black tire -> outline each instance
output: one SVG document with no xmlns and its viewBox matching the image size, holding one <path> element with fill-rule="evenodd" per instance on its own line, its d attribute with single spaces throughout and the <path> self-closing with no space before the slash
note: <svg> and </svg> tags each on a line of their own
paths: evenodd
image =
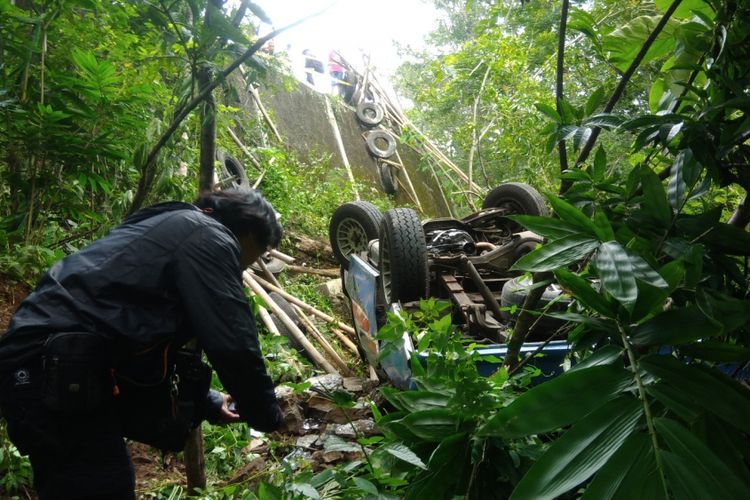
<svg viewBox="0 0 750 500">
<path fill-rule="evenodd" d="M 357 106 L 356 115 L 360 122 L 368 126 L 376 126 L 381 123 L 384 117 L 384 113 L 383 109 L 379 104 L 371 102 L 362 102 Z"/>
<path fill-rule="evenodd" d="M 329 226 L 329 239 L 336 259 L 344 267 L 348 266 L 349 255 L 367 250 L 369 241 L 378 238 L 380 224 L 383 216 L 379 209 L 370 203 L 361 201 L 356 201 L 341 205 L 333 213 Z"/>
<path fill-rule="evenodd" d="M 395 138 L 389 133 L 384 130 L 373 130 L 366 136 L 366 142 L 368 149 L 373 156 L 380 158 L 388 158 L 394 154 L 397 146 Z M 385 141 L 385 146 L 380 145 L 380 141 Z"/>
<path fill-rule="evenodd" d="M 287 264 L 283 261 L 275 257 L 267 257 L 263 256 L 262 259 L 267 268 L 270 273 L 275 275 L 280 273 L 287 268 Z M 257 261 L 251 264 L 250 268 L 259 272 L 263 272 L 262 268 L 258 265 Z"/>
<path fill-rule="evenodd" d="M 520 276 L 507 281 L 503 287 L 501 294 L 501 308 L 506 308 L 514 306 L 521 308 L 529 292 L 528 288 L 532 285 L 530 279 L 524 276 Z M 565 296 L 558 299 L 562 292 L 558 285 L 552 284 L 546 288 L 535 309 L 541 311 L 551 302 L 556 299 L 550 310 L 558 312 L 566 310 L 571 301 L 569 297 Z M 562 325 L 565 321 L 545 316 L 538 323 L 537 334 L 541 330 L 546 330 L 546 333 L 542 332 L 542 337 L 547 337 L 550 330 L 555 329 Z M 506 310 L 502 310 L 501 314 L 504 320 L 512 320 L 518 315 L 520 311 L 512 314 Z"/>
<path fill-rule="evenodd" d="M 483 202 L 482 208 L 505 208 L 509 210 L 511 214 L 520 214 L 540 216 L 544 217 L 548 216 L 548 211 L 543 198 L 537 190 L 527 183 L 504 183 L 490 191 Z"/>
<path fill-rule="evenodd" d="M 222 179 L 231 179 L 230 184 L 231 187 L 249 187 L 249 182 L 244 167 L 237 159 L 226 153 L 219 151 L 217 154 L 217 158 L 221 165 Z"/>
<path fill-rule="evenodd" d="M 428 284 L 428 268 L 427 251 L 424 233 L 419 218 L 414 210 L 405 208 L 396 208 L 386 212 L 381 223 L 379 236 L 380 248 L 379 266 L 381 287 L 386 304 L 398 301 L 405 302 L 414 301 L 427 296 Z"/>
<path fill-rule="evenodd" d="M 388 195 L 396 195 L 398 188 L 397 183 L 393 174 L 394 174 L 392 167 L 386 163 L 378 162 L 378 171 L 382 187 L 384 192 Z"/>
<path fill-rule="evenodd" d="M 276 292 L 270 292 L 269 295 L 279 308 L 286 313 L 292 321 L 300 330 L 304 331 L 304 328 L 298 315 L 291 304 L 286 299 Z M 275 314 L 271 313 L 271 317 L 281 334 L 287 338 L 290 346 L 300 353 L 305 354 L 306 352 L 302 346 L 283 322 Z"/>
</svg>

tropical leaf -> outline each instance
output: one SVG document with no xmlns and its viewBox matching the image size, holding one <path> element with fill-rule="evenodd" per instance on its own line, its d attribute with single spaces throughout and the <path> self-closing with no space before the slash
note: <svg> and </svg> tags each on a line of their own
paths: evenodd
<svg viewBox="0 0 750 500">
<path fill-rule="evenodd" d="M 405 462 L 422 469 L 426 470 L 428 468 L 421 459 L 410 449 L 402 443 L 391 443 L 382 448 L 382 450 Z"/>
<path fill-rule="evenodd" d="M 398 391 L 392 388 L 384 387 L 382 392 L 385 397 L 400 410 L 411 412 L 440 408 L 445 408 L 451 398 L 449 395 L 426 391 Z"/>
<path fill-rule="evenodd" d="M 623 444 L 635 429 L 643 413 L 643 406 L 637 399 L 629 395 L 623 395 L 589 414 L 577 423 L 554 442 L 544 455 L 535 463 L 515 488 L 510 499 L 553 499 L 585 481 L 598 471 Z"/>
<path fill-rule="evenodd" d="M 632 375 L 623 369 L 612 365 L 601 365 L 568 372 L 556 378 L 534 387 L 520 396 L 508 406 L 497 412 L 479 431 L 480 435 L 502 436 L 507 438 L 520 437 L 547 432 L 570 424 L 614 398 L 632 383 Z"/>
<path fill-rule="evenodd" d="M 620 243 L 615 241 L 609 241 L 601 245 L 596 254 L 594 261 L 604 289 L 625 306 L 631 309 L 637 299 L 638 291 L 635 280 L 635 271 L 631 262 L 630 255 Z"/>
<path fill-rule="evenodd" d="M 667 473 L 670 480 L 670 485 L 680 482 L 691 485 L 692 494 L 699 498 L 750 498 L 750 489 L 733 475 L 730 469 L 703 443 L 694 435 L 676 421 L 666 418 L 655 418 L 654 425 L 657 433 L 666 443 L 674 455 L 680 458 L 667 466 Z M 684 483 L 686 473 L 694 476 L 688 483 Z"/>
<path fill-rule="evenodd" d="M 557 123 L 562 123 L 562 117 L 558 113 L 554 107 L 546 103 L 540 103 L 534 103 L 534 106 L 541 112 L 550 118 Z"/>
<path fill-rule="evenodd" d="M 716 362 L 738 362 L 750 360 L 750 348 L 738 345 L 734 345 L 719 341 L 712 341 L 703 341 L 688 345 L 684 345 L 680 346 L 680 352 L 697 359 Z"/>
<path fill-rule="evenodd" d="M 566 270 L 561 268 L 554 271 L 559 284 L 568 291 L 583 305 L 593 309 L 606 317 L 614 317 L 616 314 L 616 308 L 594 289 L 589 282 L 585 280 L 576 274 Z"/>
<path fill-rule="evenodd" d="M 711 318 L 722 325 L 726 333 L 730 333 L 740 328 L 747 326 L 750 322 L 750 300 L 743 300 L 737 299 L 715 290 L 705 287 L 699 287 L 696 294 L 696 304 L 704 314 Z"/>
<path fill-rule="evenodd" d="M 713 370 L 704 370 L 692 365 L 687 365 L 670 356 L 650 355 L 639 360 L 639 366 L 673 388 L 691 395 L 694 404 L 739 429 L 745 432 L 750 432 L 750 421 L 747 417 L 750 413 L 750 394 L 734 381 Z"/>
<path fill-rule="evenodd" d="M 722 333 L 723 329 L 720 324 L 703 314 L 698 307 L 691 305 L 684 308 L 668 310 L 633 328 L 630 333 L 631 341 L 634 345 L 641 346 L 664 345 L 670 345 L 688 343 L 699 339 L 708 338 Z"/>
<path fill-rule="evenodd" d="M 643 195 L 642 208 L 643 212 L 661 225 L 662 227 L 667 228 L 671 224 L 673 213 L 665 192 L 663 184 L 652 170 L 648 168 L 642 168 L 641 180 L 644 196 Z"/>
<path fill-rule="evenodd" d="M 460 422 L 455 413 L 449 410 L 443 409 L 430 409 L 411 413 L 404 417 L 401 421 L 414 435 L 426 441 L 437 442 L 441 441 L 445 436 L 454 434 L 461 429 L 459 427 Z"/>
<path fill-rule="evenodd" d="M 581 231 L 579 227 L 554 218 L 528 215 L 510 215 L 509 218 L 517 222 L 529 230 L 545 238 L 551 239 L 555 239 L 580 233 Z"/>
<path fill-rule="evenodd" d="M 585 234 L 579 233 L 563 237 L 549 243 L 523 256 L 513 264 L 511 270 L 547 271 L 568 265 L 581 259 L 587 256 L 597 248 L 600 242 Z"/>
<path fill-rule="evenodd" d="M 638 469 L 639 464 L 646 462 L 651 442 L 647 435 L 640 433 L 633 433 L 628 437 L 598 472 L 585 491 L 582 500 L 609 500 L 615 498 L 619 490 L 632 487 L 629 480 L 628 476 Z M 639 495 L 625 498 L 641 498 Z"/>
<path fill-rule="evenodd" d="M 606 236 L 603 232 L 589 217 L 576 207 L 561 199 L 551 195 L 547 197 L 554 211 L 562 220 L 580 228 L 581 232 L 584 232 L 596 237 L 603 241 Z"/>
<path fill-rule="evenodd" d="M 632 20 L 624 26 L 612 32 L 603 38 L 602 47 L 611 63 L 623 72 L 630 66 L 646 40 L 660 20 L 662 16 L 642 16 Z M 640 64 L 645 65 L 650 61 L 664 56 L 674 49 L 675 43 L 672 33 L 677 23 L 670 21 L 651 46 Z"/>
<path fill-rule="evenodd" d="M 624 349 L 618 346 L 609 344 L 603 347 L 573 366 L 569 371 L 570 372 L 584 369 L 592 366 L 607 365 L 614 364 L 619 359 L 621 359 Z"/>
</svg>

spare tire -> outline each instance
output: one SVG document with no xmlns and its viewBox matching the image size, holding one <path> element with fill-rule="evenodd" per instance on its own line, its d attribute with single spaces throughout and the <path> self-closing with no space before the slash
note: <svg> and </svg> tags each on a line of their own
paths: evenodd
<svg viewBox="0 0 750 500">
<path fill-rule="evenodd" d="M 392 135 L 384 130 L 373 130 L 366 136 L 366 142 L 368 149 L 372 155 L 381 158 L 387 158 L 391 156 L 395 153 L 397 146 L 396 141 Z M 384 141 L 384 145 L 380 144 Z"/>
<path fill-rule="evenodd" d="M 405 208 L 397 208 L 385 212 L 381 223 L 379 236 L 380 250 L 379 261 L 380 281 L 384 301 L 388 304 L 399 301 L 404 302 L 418 300 L 427 296 L 428 286 L 428 263 L 425 236 L 418 216 L 414 210 Z"/>
<path fill-rule="evenodd" d="M 357 106 L 356 115 L 359 121 L 368 126 L 376 126 L 384 119 L 384 113 L 383 109 L 379 104 L 371 102 L 362 102 Z"/>
<path fill-rule="evenodd" d="M 243 165 L 234 157 L 222 151 L 217 151 L 217 158 L 221 165 L 221 181 L 230 180 L 231 187 L 249 187 L 249 182 Z"/>
<path fill-rule="evenodd" d="M 379 176 L 383 190 L 387 195 L 396 195 L 398 188 L 397 183 L 393 174 L 392 166 L 382 162 L 378 162 L 378 170 Z"/>
<path fill-rule="evenodd" d="M 380 224 L 383 216 L 379 209 L 370 203 L 361 201 L 356 201 L 341 205 L 333 213 L 329 226 L 329 238 L 335 257 L 342 267 L 348 267 L 349 255 L 367 250 L 369 241 L 378 238 Z"/>
<path fill-rule="evenodd" d="M 482 204 L 482 209 L 491 208 L 504 208 L 508 209 L 510 214 L 520 214 L 540 216 L 544 217 L 548 216 L 548 211 L 543 198 L 537 190 L 528 184 L 511 182 L 499 185 L 488 193 Z"/>
</svg>

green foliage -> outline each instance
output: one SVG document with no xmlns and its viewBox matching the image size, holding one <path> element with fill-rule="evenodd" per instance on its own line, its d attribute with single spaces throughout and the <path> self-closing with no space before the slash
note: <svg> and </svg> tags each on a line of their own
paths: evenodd
<svg viewBox="0 0 750 500">
<path fill-rule="evenodd" d="M 0 492 L 10 493 L 14 493 L 18 491 L 23 487 L 30 486 L 32 475 L 31 467 L 27 457 L 21 455 L 17 448 L 7 439 L 7 431 L 5 421 L 0 419 L 0 479 Z"/>
</svg>

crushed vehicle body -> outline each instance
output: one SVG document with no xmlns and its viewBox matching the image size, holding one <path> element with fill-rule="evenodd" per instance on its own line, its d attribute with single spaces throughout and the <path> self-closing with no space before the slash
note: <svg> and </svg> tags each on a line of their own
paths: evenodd
<svg viewBox="0 0 750 500">
<path fill-rule="evenodd" d="M 495 359 L 505 356 L 508 331 L 513 319 L 510 312 L 522 304 L 531 283 L 510 268 L 517 259 L 534 249 L 543 240 L 537 235 L 526 230 L 508 216 L 518 214 L 545 216 L 547 211 L 540 194 L 528 184 L 508 183 L 497 187 L 488 194 L 481 210 L 462 219 L 440 218 L 421 222 L 413 209 L 398 208 L 382 213 L 373 205 L 360 201 L 343 204 L 334 211 L 329 229 L 331 243 L 341 267 L 344 290 L 349 300 L 361 356 L 397 386 L 405 388 L 410 384 L 409 358 L 414 350 L 412 339 L 405 335 L 402 348 L 380 360 L 376 332 L 385 323 L 387 311 L 396 313 L 417 308 L 419 299 L 430 297 L 450 301 L 452 321 L 477 347 L 480 358 Z M 533 352 L 540 348 L 543 356 L 534 362 L 546 378 L 561 373 L 560 365 L 569 348 L 565 340 L 554 340 L 542 346 L 541 340 L 546 339 L 560 325 L 548 320 L 537 328 L 538 335 L 522 347 L 522 353 Z M 555 285 L 549 285 L 543 294 L 542 305 L 565 308 L 568 300 Z M 480 363 L 480 373 L 489 374 L 497 368 L 496 362 Z"/>
</svg>

